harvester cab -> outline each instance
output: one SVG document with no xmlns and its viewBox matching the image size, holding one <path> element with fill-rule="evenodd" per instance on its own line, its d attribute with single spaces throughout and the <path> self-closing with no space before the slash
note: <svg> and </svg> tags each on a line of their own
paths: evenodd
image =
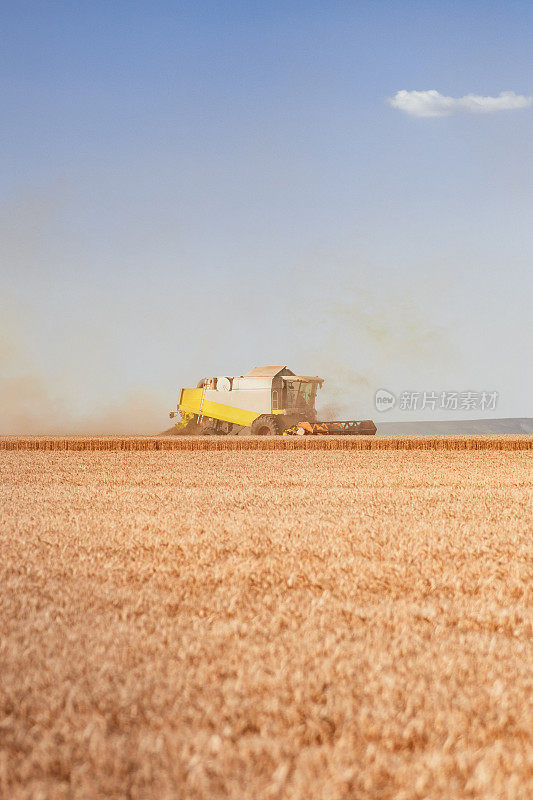
<svg viewBox="0 0 533 800">
<path fill-rule="evenodd" d="M 248 430 L 254 435 L 266 435 L 322 433 L 328 432 L 326 426 L 333 423 L 316 423 L 315 403 L 317 391 L 322 385 L 323 379 L 317 376 L 297 375 L 285 366 L 254 367 L 246 375 L 210 377 L 201 379 L 195 388 L 181 388 L 177 412 L 170 412 L 171 417 L 179 415 L 180 419 L 176 425 L 176 433 L 211 435 L 237 434 Z M 374 429 L 352 430 L 348 432 L 375 433 L 375 426 L 371 423 Z M 352 423 L 334 423 L 338 426 Z M 344 432 L 337 427 L 336 434 Z"/>
</svg>

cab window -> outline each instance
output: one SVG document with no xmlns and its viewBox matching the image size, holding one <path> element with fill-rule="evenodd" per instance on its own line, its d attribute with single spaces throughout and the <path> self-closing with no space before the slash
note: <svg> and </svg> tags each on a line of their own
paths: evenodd
<svg viewBox="0 0 533 800">
<path fill-rule="evenodd" d="M 316 386 L 311 382 L 287 381 L 286 385 L 287 397 L 287 407 L 299 407 L 308 406 L 313 404 L 316 391 Z"/>
<path fill-rule="evenodd" d="M 315 387 L 313 383 L 309 382 L 302 382 L 300 386 L 298 398 L 301 405 L 310 405 L 313 403 L 315 391 Z"/>
</svg>

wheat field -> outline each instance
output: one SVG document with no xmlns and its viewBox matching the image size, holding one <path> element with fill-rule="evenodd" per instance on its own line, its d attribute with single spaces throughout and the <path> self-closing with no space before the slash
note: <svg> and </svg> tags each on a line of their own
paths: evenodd
<svg viewBox="0 0 533 800">
<path fill-rule="evenodd" d="M 451 798 L 518 800 L 533 797 L 533 631 L 531 591 L 533 577 L 531 451 L 520 449 L 255 450 L 90 452 L 81 450 L 9 451 L 0 452 L 0 796 L 12 800 L 120 799 L 199 800 L 274 798 L 300 800 Z"/>
</svg>

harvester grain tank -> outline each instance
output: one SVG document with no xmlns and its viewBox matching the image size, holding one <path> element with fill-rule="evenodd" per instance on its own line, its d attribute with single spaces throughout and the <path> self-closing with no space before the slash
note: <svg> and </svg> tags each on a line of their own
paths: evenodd
<svg viewBox="0 0 533 800">
<path fill-rule="evenodd" d="M 170 412 L 171 418 L 179 414 L 180 419 L 176 425 L 176 433 L 211 435 L 237 434 L 247 429 L 254 435 L 279 435 L 284 433 L 301 435 L 344 434 L 375 434 L 376 428 L 372 421 L 317 422 L 315 404 L 316 395 L 324 380 L 317 376 L 297 375 L 285 366 L 254 367 L 246 375 L 209 377 L 201 379 L 195 388 L 181 388 L 176 412 Z"/>
</svg>

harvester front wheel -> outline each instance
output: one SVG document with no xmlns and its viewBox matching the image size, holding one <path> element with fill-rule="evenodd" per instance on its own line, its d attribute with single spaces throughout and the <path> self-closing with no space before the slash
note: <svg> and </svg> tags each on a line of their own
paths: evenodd
<svg viewBox="0 0 533 800">
<path fill-rule="evenodd" d="M 280 435 L 283 430 L 283 424 L 279 417 L 275 415 L 261 415 L 252 422 L 251 431 L 252 435 L 267 436 Z"/>
</svg>

